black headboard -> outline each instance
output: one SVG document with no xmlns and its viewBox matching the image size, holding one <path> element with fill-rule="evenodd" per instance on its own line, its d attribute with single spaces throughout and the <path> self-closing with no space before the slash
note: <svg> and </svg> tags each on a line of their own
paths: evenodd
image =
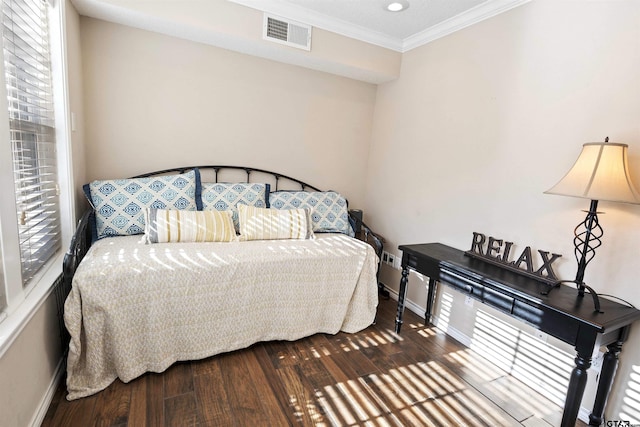
<svg viewBox="0 0 640 427">
<path fill-rule="evenodd" d="M 316 187 L 294 178 L 278 173 L 250 167 L 222 165 L 203 165 L 172 168 L 138 175 L 131 178 L 142 178 L 170 174 L 182 174 L 198 168 L 202 178 L 202 182 L 251 182 L 270 183 L 272 191 L 283 190 L 322 191 Z M 93 209 L 88 209 L 83 215 L 78 223 L 77 227 L 63 261 L 63 286 L 67 289 L 71 289 L 71 283 L 77 267 L 87 252 L 93 241 L 93 235 L 95 228 L 95 215 Z M 349 218 L 355 229 L 360 230 L 357 237 L 372 245 L 380 260 L 382 257 L 384 239 L 374 232 L 362 221 L 361 217 L 354 215 L 349 211 Z M 379 283 L 380 290 L 386 295 L 388 294 Z"/>
<path fill-rule="evenodd" d="M 271 184 L 272 191 L 277 191 L 283 187 L 287 187 L 283 189 L 298 189 L 304 191 L 322 191 L 316 187 L 294 178 L 278 173 L 256 168 L 248 167 L 223 165 L 225 166 L 211 165 L 206 165 L 202 166 L 194 166 L 174 168 L 137 175 L 132 178 L 141 178 L 159 175 L 168 174 L 185 173 L 196 168 L 200 171 L 203 182 L 220 182 L 221 178 L 225 182 L 266 182 Z"/>
</svg>

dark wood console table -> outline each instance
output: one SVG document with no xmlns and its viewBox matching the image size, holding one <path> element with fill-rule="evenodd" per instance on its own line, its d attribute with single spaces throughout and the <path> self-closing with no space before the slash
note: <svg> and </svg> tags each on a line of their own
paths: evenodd
<svg viewBox="0 0 640 427">
<path fill-rule="evenodd" d="M 400 333 L 405 302 L 409 270 L 414 270 L 429 277 L 428 296 L 425 315 L 425 324 L 430 324 L 438 282 L 455 288 L 478 300 L 530 325 L 575 347 L 577 353 L 567 392 L 561 426 L 566 427 L 575 425 L 587 378 L 587 370 L 591 365 L 594 348 L 606 345 L 608 350 L 604 357 L 595 401 L 589 420 L 589 425 L 598 426 L 603 422 L 604 409 L 618 363 L 619 354 L 628 336 L 631 324 L 640 318 L 640 310 L 600 297 L 601 313 L 595 312 L 592 298 L 588 294 L 580 298 L 575 287 L 563 285 L 552 289 L 546 296 L 542 292 L 549 289 L 546 284 L 465 255 L 463 251 L 438 243 L 403 245 L 398 248 L 402 251 L 402 276 L 400 284 L 396 322 L 396 332 Z"/>
</svg>

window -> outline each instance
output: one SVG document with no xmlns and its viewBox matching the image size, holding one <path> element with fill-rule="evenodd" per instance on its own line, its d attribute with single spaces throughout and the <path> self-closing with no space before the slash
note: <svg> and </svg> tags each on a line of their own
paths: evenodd
<svg viewBox="0 0 640 427">
<path fill-rule="evenodd" d="M 62 272 L 63 242 L 70 241 L 74 226 L 75 210 L 71 156 L 70 112 L 66 52 L 66 22 L 65 1 L 41 0 L 1 0 L 0 33 L 2 40 L 0 73 L 0 358 L 20 335 L 32 317 L 55 290 Z"/>
<path fill-rule="evenodd" d="M 61 233 L 57 179 L 56 152 L 48 15 L 48 3 L 44 0 L 4 0 L 2 7 L 2 25 L 4 70 L 7 93 L 11 149 L 12 153 L 21 266 L 23 287 L 27 285 L 44 264 L 61 248 Z"/>
</svg>

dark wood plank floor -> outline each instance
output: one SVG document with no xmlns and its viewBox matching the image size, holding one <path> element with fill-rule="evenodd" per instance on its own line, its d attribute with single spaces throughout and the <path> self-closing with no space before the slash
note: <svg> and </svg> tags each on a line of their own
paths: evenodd
<svg viewBox="0 0 640 427">
<path fill-rule="evenodd" d="M 559 425 L 562 409 L 433 327 L 425 327 L 417 316 L 407 310 L 401 336 L 394 335 L 395 300 L 381 300 L 376 324 L 357 334 L 317 335 L 294 342 L 272 342 L 256 344 L 250 348 L 197 361 L 177 363 L 161 374 L 148 373 L 127 384 L 117 381 L 97 395 L 69 402 L 65 398 L 64 383 L 59 386 L 42 426 L 248 426 L 327 425 L 340 426 L 546 426 Z"/>
</svg>

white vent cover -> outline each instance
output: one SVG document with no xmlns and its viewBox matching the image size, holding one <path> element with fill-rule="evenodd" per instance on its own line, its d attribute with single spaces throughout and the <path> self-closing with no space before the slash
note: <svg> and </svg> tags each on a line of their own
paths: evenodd
<svg viewBox="0 0 640 427">
<path fill-rule="evenodd" d="M 310 51 L 311 43 L 311 26 L 295 22 L 281 18 L 265 14 L 263 26 L 263 39 Z"/>
</svg>

